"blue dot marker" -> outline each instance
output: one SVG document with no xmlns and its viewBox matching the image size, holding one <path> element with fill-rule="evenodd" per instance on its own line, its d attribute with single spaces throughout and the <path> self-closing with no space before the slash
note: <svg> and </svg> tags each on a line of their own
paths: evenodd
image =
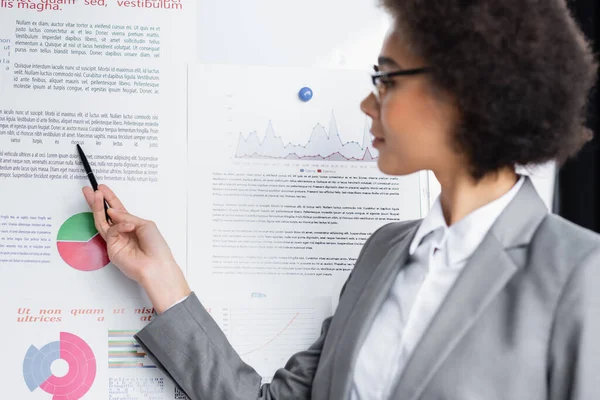
<svg viewBox="0 0 600 400">
<path fill-rule="evenodd" d="M 298 95 L 301 101 L 306 102 L 307 102 L 312 99 L 313 95 L 313 92 L 311 88 L 307 87 L 303 87 L 299 92 Z"/>
</svg>

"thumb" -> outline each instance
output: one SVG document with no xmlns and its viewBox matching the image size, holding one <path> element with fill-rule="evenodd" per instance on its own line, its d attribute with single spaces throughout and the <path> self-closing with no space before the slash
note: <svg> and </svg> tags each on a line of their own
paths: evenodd
<svg viewBox="0 0 600 400">
<path fill-rule="evenodd" d="M 108 208 L 108 212 L 111 219 L 115 224 L 122 223 L 130 223 L 136 226 L 144 225 L 147 221 L 143 219 L 133 215 L 127 212 L 120 211 L 114 208 Z"/>
<path fill-rule="evenodd" d="M 107 231 L 106 237 L 108 242 L 108 239 L 113 239 L 113 240 L 118 238 L 120 234 L 125 233 L 131 232 L 135 229 L 135 225 L 131 223 L 126 222 L 122 222 L 112 225 Z"/>
</svg>

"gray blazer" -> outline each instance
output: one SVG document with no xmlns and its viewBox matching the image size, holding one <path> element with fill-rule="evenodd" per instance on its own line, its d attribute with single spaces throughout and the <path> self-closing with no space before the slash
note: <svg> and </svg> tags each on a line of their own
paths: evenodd
<svg viewBox="0 0 600 400">
<path fill-rule="evenodd" d="M 549 213 L 528 178 L 517 195 L 497 220 L 470 260 L 417 346 L 394 390 L 393 400 L 599 400 L 600 394 L 600 237 Z M 135 337 L 157 365 L 192 399 L 236 400 L 241 399 L 347 399 L 351 388 L 354 364 L 361 344 L 398 271 L 406 264 L 410 242 L 421 221 L 393 223 L 383 226 L 368 239 L 341 294 L 339 305 L 334 315 L 323 322 L 321 336 L 310 348 L 291 357 L 283 369 L 278 370 L 270 384 L 261 385 L 261 377 L 239 357 L 217 325 L 193 294 L 185 301 L 159 316 Z"/>
</svg>

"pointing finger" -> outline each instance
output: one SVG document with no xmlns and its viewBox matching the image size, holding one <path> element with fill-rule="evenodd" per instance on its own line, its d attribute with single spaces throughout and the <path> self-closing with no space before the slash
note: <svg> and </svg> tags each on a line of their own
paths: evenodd
<svg viewBox="0 0 600 400">
<path fill-rule="evenodd" d="M 104 197 L 102 191 L 96 191 L 94 194 L 92 209 L 93 214 L 96 228 L 104 239 L 106 239 L 106 234 L 110 226 L 106 218 L 104 207 Z"/>
<path fill-rule="evenodd" d="M 110 207 L 118 210 L 123 212 L 127 212 L 126 208 L 121 201 L 111 189 L 107 186 L 101 183 L 98 187 L 99 190 L 103 192 L 104 196 Z"/>
<path fill-rule="evenodd" d="M 87 203 L 91 210 L 94 200 L 94 193 L 92 189 L 88 186 L 87 186 L 82 189 L 82 190 L 84 197 Z"/>
</svg>

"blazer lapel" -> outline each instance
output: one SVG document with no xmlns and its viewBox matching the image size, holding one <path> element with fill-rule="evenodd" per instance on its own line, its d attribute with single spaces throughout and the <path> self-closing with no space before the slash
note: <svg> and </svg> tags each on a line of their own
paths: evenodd
<svg viewBox="0 0 600 400">
<path fill-rule="evenodd" d="M 410 244 L 420 224 L 415 224 L 402 240 L 392 248 L 373 271 L 370 278 L 365 279 L 366 283 L 357 301 L 348 317 L 341 337 L 336 346 L 335 362 L 331 380 L 330 393 L 338 393 L 335 398 L 348 398 L 352 377 L 352 372 L 360 346 L 364 340 L 376 315 L 387 296 L 397 274 L 405 266 L 408 255 Z"/>
<path fill-rule="evenodd" d="M 521 266 L 516 264 L 510 256 L 509 249 L 528 244 L 541 222 L 547 214 L 547 210 L 528 177 L 525 183 L 513 200 L 499 217 L 473 255 L 444 301 L 415 349 L 398 381 L 392 398 L 415 400 L 420 396 L 430 380 L 457 344 L 491 302 Z"/>
<path fill-rule="evenodd" d="M 418 398 L 423 389 L 437 369 L 481 313 L 516 271 L 516 267 L 493 236 L 488 235 L 477 251 L 473 255 L 469 263 L 442 304 L 408 362 L 395 390 L 396 398 L 411 400 Z"/>
</svg>

